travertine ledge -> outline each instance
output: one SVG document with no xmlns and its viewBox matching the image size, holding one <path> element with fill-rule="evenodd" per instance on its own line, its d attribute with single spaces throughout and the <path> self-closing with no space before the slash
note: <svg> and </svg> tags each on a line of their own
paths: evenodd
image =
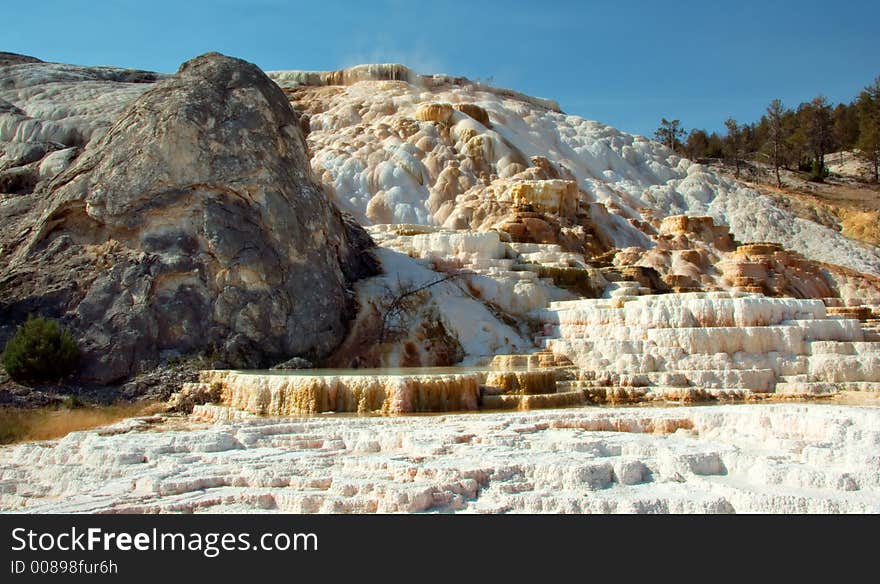
<svg viewBox="0 0 880 584">
<path fill-rule="evenodd" d="M 477 409 L 481 377 L 479 373 L 417 374 L 352 374 L 348 375 L 306 374 L 272 374 L 230 371 L 206 371 L 201 374 L 201 382 L 211 384 L 218 384 L 222 387 L 221 400 L 224 405 L 259 415 L 287 415 L 301 413 L 344 412 L 397 414 L 419 412 L 439 412 Z"/>
</svg>

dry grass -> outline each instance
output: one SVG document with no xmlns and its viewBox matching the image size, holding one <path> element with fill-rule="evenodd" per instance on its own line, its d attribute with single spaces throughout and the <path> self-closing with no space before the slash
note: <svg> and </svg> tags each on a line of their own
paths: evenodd
<svg viewBox="0 0 880 584">
<path fill-rule="evenodd" d="M 880 245 L 880 211 L 870 210 L 864 210 L 841 208 L 837 213 L 840 217 L 842 221 L 842 233 L 848 237 L 874 245 Z"/>
<path fill-rule="evenodd" d="M 71 432 L 89 429 L 113 423 L 126 418 L 153 414 L 160 410 L 161 405 L 156 403 L 133 403 L 104 406 L 88 406 L 69 408 L 44 408 L 28 409 L 0 408 L 0 444 L 53 439 L 63 437 Z"/>
</svg>

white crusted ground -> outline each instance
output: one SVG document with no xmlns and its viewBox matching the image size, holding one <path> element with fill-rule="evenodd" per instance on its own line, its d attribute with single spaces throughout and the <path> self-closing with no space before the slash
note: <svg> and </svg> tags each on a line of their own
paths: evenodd
<svg viewBox="0 0 880 584">
<path fill-rule="evenodd" d="M 0 508 L 9 511 L 46 512 L 426 512 L 620 512 L 657 513 L 771 512 L 775 513 L 880 512 L 880 407 L 819 404 L 767 404 L 658 408 L 583 408 L 520 413 L 466 414 L 436 416 L 354 417 L 331 415 L 290 419 L 253 418 L 209 405 L 197 409 L 202 419 L 227 417 L 233 420 L 174 431 L 137 431 L 138 422 L 120 423 L 121 433 L 78 432 L 56 442 L 26 444 L 0 449 Z"/>
</svg>

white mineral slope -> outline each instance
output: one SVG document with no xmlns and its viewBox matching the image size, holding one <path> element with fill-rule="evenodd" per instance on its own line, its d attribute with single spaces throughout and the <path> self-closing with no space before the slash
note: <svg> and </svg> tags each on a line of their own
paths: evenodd
<svg viewBox="0 0 880 584">
<path fill-rule="evenodd" d="M 151 87 L 152 82 L 165 76 L 159 74 L 108 67 L 85 67 L 55 63 L 22 63 L 5 67 L 0 78 L 0 100 L 10 103 L 21 111 L 14 115 L 9 114 L 0 116 L 0 142 L 51 142 L 66 145 L 83 145 L 93 138 L 98 137 L 112 124 L 126 105 Z"/>
<path fill-rule="evenodd" d="M 347 79 L 341 73 L 335 81 L 349 83 L 309 99 L 324 100 L 309 111 L 309 142 L 314 170 L 335 195 L 338 204 L 356 215 L 364 223 L 400 223 L 447 224 L 456 218 L 454 197 L 497 177 L 510 177 L 530 165 L 530 157 L 541 156 L 576 180 L 587 200 L 605 205 L 610 213 L 594 213 L 594 219 L 618 247 L 651 247 L 651 239 L 632 223 L 676 214 L 711 215 L 719 222 L 729 225 L 734 236 L 741 242 L 771 241 L 799 251 L 808 258 L 880 275 L 880 249 L 850 239 L 831 229 L 796 216 L 760 193 L 681 157 L 664 146 L 640 136 L 624 133 L 601 123 L 566 114 L 524 96 L 496 91 L 468 82 L 424 84 L 409 72 L 397 81 L 371 80 L 365 69 Z M 425 113 L 423 108 L 438 104 L 477 105 L 488 115 L 488 126 L 457 109 Z M 272 78 L 292 90 L 311 78 L 304 72 L 275 72 Z"/>
<path fill-rule="evenodd" d="M 796 250 L 808 259 L 839 265 L 874 275 L 880 275 L 880 250 L 875 246 L 851 239 L 828 227 L 797 216 L 790 212 L 775 206 L 774 201 L 752 189 L 731 182 L 732 188 L 724 195 L 715 198 L 705 211 L 718 221 L 729 225 L 732 233 L 741 241 L 764 241 L 778 243 L 789 249 Z"/>
<path fill-rule="evenodd" d="M 584 408 L 516 413 L 386 417 L 319 416 L 296 418 L 255 418 L 217 406 L 198 406 L 193 418 L 224 420 L 183 430 L 137 431 L 144 425 L 129 421 L 108 430 L 73 433 L 58 441 L 0 448 L 0 508 L 8 512 L 291 512 L 326 513 L 416 512 L 535 513 L 880 513 L 880 408 L 808 404 L 778 404 L 659 408 Z"/>
<path fill-rule="evenodd" d="M 515 330 L 501 321 L 481 302 L 464 290 L 463 281 L 449 280 L 426 288 L 427 298 L 421 309 L 425 318 L 440 319 L 446 328 L 461 344 L 465 355 L 463 363 L 470 364 L 496 354 L 507 354 L 527 351 L 532 348 L 532 343 L 527 341 Z M 394 295 L 399 295 L 401 286 L 411 289 L 422 287 L 442 279 L 448 275 L 430 270 L 408 256 L 390 249 L 378 248 L 373 252 L 383 268 L 383 275 L 371 278 L 357 284 L 361 305 L 365 307 L 369 300 L 381 296 L 385 290 L 392 290 Z"/>
</svg>

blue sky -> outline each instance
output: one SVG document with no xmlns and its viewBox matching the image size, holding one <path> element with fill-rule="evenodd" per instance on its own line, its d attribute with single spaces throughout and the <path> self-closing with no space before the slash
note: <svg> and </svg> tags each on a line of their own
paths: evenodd
<svg viewBox="0 0 880 584">
<path fill-rule="evenodd" d="M 331 1 L 292 2 L 276 0 L 234 1 L 34 0 L 0 0 L 0 12 L 8 18 L 0 48 L 54 61 L 93 65 L 105 64 L 172 72 L 185 60 L 212 49 L 251 61 L 265 69 L 334 69 L 366 62 L 401 62 L 425 74 L 438 72 L 492 80 L 492 84 L 559 101 L 564 111 L 637 133 L 652 134 L 661 117 L 680 118 L 686 128 L 723 129 L 723 120 L 730 115 L 742 121 L 755 121 L 772 98 L 779 98 L 792 107 L 823 92 L 832 102 L 848 101 L 880 74 L 880 4 L 877 0 L 813 1 L 648 2 L 526 1 Z"/>
</svg>

